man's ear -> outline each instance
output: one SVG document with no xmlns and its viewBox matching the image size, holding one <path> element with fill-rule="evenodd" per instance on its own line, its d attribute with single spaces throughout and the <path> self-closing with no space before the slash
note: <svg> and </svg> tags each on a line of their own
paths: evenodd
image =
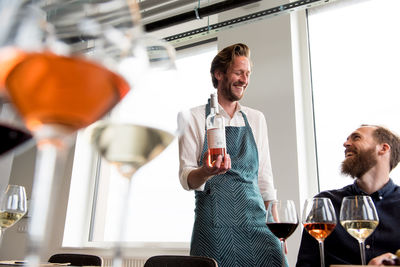
<svg viewBox="0 0 400 267">
<path fill-rule="evenodd" d="M 378 146 L 380 146 L 378 153 L 378 155 L 382 155 L 390 151 L 390 145 L 386 143 L 384 143 Z"/>
<path fill-rule="evenodd" d="M 219 81 L 221 81 L 223 78 L 223 72 L 219 70 L 216 70 L 214 73 L 215 78 Z"/>
</svg>

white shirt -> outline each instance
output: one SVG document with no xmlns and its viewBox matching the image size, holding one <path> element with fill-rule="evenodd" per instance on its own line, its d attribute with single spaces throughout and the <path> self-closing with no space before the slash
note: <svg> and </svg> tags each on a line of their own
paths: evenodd
<svg viewBox="0 0 400 267">
<path fill-rule="evenodd" d="M 226 126 L 241 127 L 246 125 L 240 111 L 245 112 L 257 146 L 259 161 L 258 180 L 258 184 L 263 200 L 267 201 L 276 199 L 276 191 L 273 182 L 273 177 L 269 150 L 267 126 L 264 115 L 259 111 L 238 104 L 232 119 L 219 104 L 220 113 L 225 119 Z M 191 109 L 184 121 L 187 123 L 183 133 L 179 139 L 179 148 L 180 162 L 179 175 L 181 184 L 185 190 L 190 190 L 188 185 L 187 178 L 190 172 L 199 167 L 198 163 L 200 159 L 204 144 L 205 134 L 205 104 Z M 195 190 L 204 191 L 204 184 Z M 182 112 L 179 116 L 183 117 Z"/>
</svg>

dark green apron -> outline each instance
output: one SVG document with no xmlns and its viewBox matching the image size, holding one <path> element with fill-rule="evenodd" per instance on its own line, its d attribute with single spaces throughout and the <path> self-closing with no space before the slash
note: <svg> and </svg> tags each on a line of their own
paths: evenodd
<svg viewBox="0 0 400 267">
<path fill-rule="evenodd" d="M 274 267 L 282 266 L 282 254 L 279 241 L 269 230 L 266 225 L 266 216 L 265 206 L 258 187 L 258 152 L 251 128 L 245 114 L 241 112 L 245 123 L 244 127 L 226 127 L 226 138 L 227 152 L 231 158 L 231 168 L 227 173 L 214 176 L 206 182 L 204 191 L 195 191 L 196 203 L 194 228 L 193 228 L 190 254 L 195 255 L 212 257 L 217 261 L 220 267 L 238 266 L 243 267 L 263 266 Z M 207 134 L 205 140 L 201 157 L 199 164 L 202 164 L 204 154 L 207 150 Z M 206 116 L 211 112 L 208 104 L 206 110 Z"/>
</svg>

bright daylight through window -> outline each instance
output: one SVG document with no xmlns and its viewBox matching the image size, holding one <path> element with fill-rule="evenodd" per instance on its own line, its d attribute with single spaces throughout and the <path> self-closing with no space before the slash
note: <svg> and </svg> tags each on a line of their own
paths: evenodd
<svg viewBox="0 0 400 267">
<path fill-rule="evenodd" d="M 176 138 L 161 154 L 134 174 L 130 198 L 131 202 L 131 210 L 123 210 L 127 205 L 116 205 L 122 188 L 128 185 L 128 179 L 121 177 L 116 170 L 103 160 L 100 165 L 97 185 L 90 184 L 87 189 L 83 189 L 84 179 L 90 176 L 90 170 L 84 171 L 89 166 L 87 162 L 91 157 L 87 155 L 88 145 L 81 133 L 77 141 L 71 185 L 71 190 L 63 245 L 68 246 L 82 242 L 87 243 L 88 240 L 71 240 L 78 239 L 82 236 L 88 237 L 89 233 L 81 228 L 85 222 L 77 223 L 78 215 L 73 216 L 77 209 L 93 209 L 89 242 L 107 242 L 116 241 L 120 234 L 117 225 L 115 212 L 123 212 L 127 227 L 124 241 L 155 244 L 163 243 L 162 247 L 187 247 L 190 241 L 194 214 L 194 194 L 183 189 L 180 184 L 178 174 L 179 161 L 178 154 L 178 143 Z M 187 110 L 192 107 L 206 103 L 213 89 L 209 72 L 211 62 L 217 51 L 216 42 L 204 45 L 186 49 L 177 52 L 176 71 L 161 73 L 148 79 L 133 90 L 131 107 L 133 117 L 137 116 L 144 120 L 159 123 L 161 129 L 169 125 L 175 127 L 177 119 L 177 111 Z M 96 197 L 92 207 L 83 207 L 82 201 L 76 201 L 83 194 L 87 195 L 91 187 Z M 90 197 L 85 201 L 91 203 Z"/>
<path fill-rule="evenodd" d="M 398 28 L 400 24 L 400 18 L 397 13 L 400 8 L 400 0 L 352 0 L 348 1 L 338 1 L 309 11 L 309 32 L 316 133 L 320 190 L 339 188 L 352 182 L 350 178 L 340 177 L 340 165 L 344 157 L 344 147 L 342 146 L 348 135 L 362 124 L 376 124 L 385 126 L 400 135 L 400 126 L 398 122 L 400 90 L 400 78 L 399 74 L 400 66 L 400 37 Z M 391 172 L 391 178 L 400 183 L 400 166 Z"/>
</svg>

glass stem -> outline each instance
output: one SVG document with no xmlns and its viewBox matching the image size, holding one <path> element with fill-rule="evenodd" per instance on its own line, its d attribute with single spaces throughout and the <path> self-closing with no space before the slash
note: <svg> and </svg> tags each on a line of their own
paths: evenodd
<svg viewBox="0 0 400 267">
<path fill-rule="evenodd" d="M 42 248 L 44 247 L 43 241 L 45 240 L 45 231 L 49 231 L 47 223 L 48 223 L 49 212 L 52 188 L 56 167 L 58 147 L 48 142 L 45 142 L 38 145 L 36 157 L 36 162 L 34 176 L 29 213 L 31 214 L 30 222 L 28 232 L 28 243 L 26 256 L 29 266 L 38 266 L 41 261 L 40 257 Z"/>
<path fill-rule="evenodd" d="M 362 265 L 366 265 L 366 261 L 365 248 L 364 241 L 359 241 L 360 250 L 361 258 L 361 263 Z"/>
<path fill-rule="evenodd" d="M 128 186 L 124 188 L 126 189 L 122 192 L 121 197 L 122 195 L 121 201 L 126 202 L 126 206 L 123 202 L 120 206 L 121 207 L 125 207 L 123 212 L 122 210 L 118 216 L 118 220 L 117 224 L 119 224 L 119 234 L 118 239 L 115 244 L 114 250 L 113 261 L 113 267 L 122 267 L 123 265 L 123 260 L 122 245 L 124 240 L 127 221 L 126 216 L 127 212 L 126 211 L 130 212 L 130 204 L 129 197 L 131 193 L 131 188 L 133 184 L 133 178 L 132 176 L 129 180 Z"/>
<path fill-rule="evenodd" d="M 318 240 L 319 245 L 320 257 L 321 267 L 325 267 L 324 249 L 324 243 L 322 239 L 322 241 Z"/>
<path fill-rule="evenodd" d="M 284 239 L 280 239 L 282 254 L 282 267 L 283 267 L 287 266 L 285 264 L 285 241 Z"/>
<path fill-rule="evenodd" d="M 2 241 L 4 233 L 4 228 L 1 228 L 0 226 L 0 248 L 2 244 Z"/>
</svg>

